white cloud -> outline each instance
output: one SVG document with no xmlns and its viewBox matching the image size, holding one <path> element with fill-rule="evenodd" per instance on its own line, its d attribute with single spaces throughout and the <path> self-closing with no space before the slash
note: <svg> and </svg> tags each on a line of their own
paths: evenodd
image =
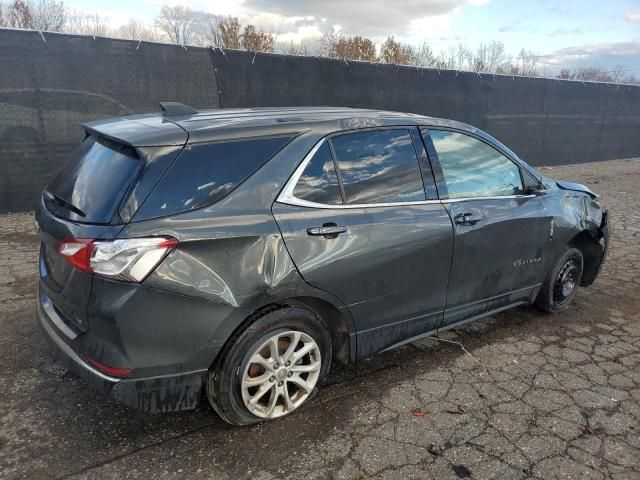
<svg viewBox="0 0 640 480">
<path fill-rule="evenodd" d="M 634 11 L 630 11 L 626 13 L 625 18 L 628 21 L 634 23 L 640 23 L 640 10 L 636 10 Z"/>
<path fill-rule="evenodd" d="M 459 8 L 448 14 L 418 18 L 411 21 L 407 29 L 407 34 L 398 36 L 402 40 L 417 45 L 421 44 L 426 41 L 434 48 L 438 48 L 443 47 L 442 40 L 451 36 L 451 32 L 454 16 L 458 14 L 460 10 Z"/>
<path fill-rule="evenodd" d="M 569 47 L 560 49 L 550 54 L 538 57 L 539 62 L 543 67 L 546 66 L 555 71 L 562 67 L 576 68 L 593 66 L 608 69 L 612 69 L 618 66 L 637 66 L 640 58 L 640 40 L 634 40 L 626 42 L 588 44 L 580 46 Z M 632 67 L 627 67 L 625 73 L 632 73 L 638 76 L 639 72 Z"/>
<path fill-rule="evenodd" d="M 284 17 L 297 16 L 321 18 L 326 18 L 329 25 L 341 25 L 342 30 L 354 35 L 364 35 L 376 38 L 404 34 L 411 23 L 413 19 L 446 15 L 465 3 L 465 0 L 397 0 L 393 2 L 386 0 L 369 0 L 365 3 L 361 1 L 351 0 L 325 0 L 316 2 L 307 0 L 247 0 L 243 5 L 250 11 L 268 12 L 278 14 Z"/>
<path fill-rule="evenodd" d="M 309 39 L 321 37 L 323 35 L 323 31 L 316 25 L 310 25 L 298 27 L 296 31 L 292 32 L 281 33 L 277 33 L 277 40 L 280 42 L 298 42 L 304 39 Z"/>
</svg>

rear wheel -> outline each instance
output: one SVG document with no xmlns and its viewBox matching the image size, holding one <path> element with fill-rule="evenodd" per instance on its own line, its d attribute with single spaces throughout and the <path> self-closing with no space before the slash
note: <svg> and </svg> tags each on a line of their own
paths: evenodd
<svg viewBox="0 0 640 480">
<path fill-rule="evenodd" d="M 584 263 L 583 256 L 580 250 L 576 248 L 568 248 L 564 255 L 554 264 L 543 284 L 536 300 L 536 306 L 542 310 L 551 313 L 559 312 L 567 308 L 573 298 L 582 278 L 583 268 Z"/>
<path fill-rule="evenodd" d="M 207 394 L 210 403 L 223 420 L 236 425 L 245 425 L 280 417 L 293 412 L 315 395 L 317 388 L 329 370 L 331 355 L 331 343 L 326 326 L 313 312 L 300 308 L 283 308 L 259 317 L 221 352 L 220 359 L 207 376 Z"/>
</svg>

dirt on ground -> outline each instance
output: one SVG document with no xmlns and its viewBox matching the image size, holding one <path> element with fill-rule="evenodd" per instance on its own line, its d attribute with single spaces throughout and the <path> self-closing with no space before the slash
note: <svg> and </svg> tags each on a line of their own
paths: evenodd
<svg viewBox="0 0 640 480">
<path fill-rule="evenodd" d="M 173 478 L 266 480 L 275 478 L 332 479 L 593 479 L 640 479 L 640 160 L 622 160 L 542 169 L 544 175 L 584 183 L 603 196 L 610 213 L 612 234 L 609 258 L 599 279 L 588 289 L 581 289 L 568 311 L 551 316 L 530 308 L 518 308 L 441 335 L 442 340 L 426 339 L 377 356 L 354 367 L 335 367 L 317 399 L 296 414 L 274 422 L 239 429 L 222 423 L 204 401 L 196 411 L 167 414 L 146 414 L 123 407 L 94 393 L 85 383 L 55 363 L 36 325 L 37 242 L 31 213 L 0 215 L 0 478 Z"/>
</svg>

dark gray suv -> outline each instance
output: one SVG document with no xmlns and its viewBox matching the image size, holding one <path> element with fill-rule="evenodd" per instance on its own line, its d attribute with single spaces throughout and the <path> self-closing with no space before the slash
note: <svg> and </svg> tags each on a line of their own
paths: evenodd
<svg viewBox="0 0 640 480">
<path fill-rule="evenodd" d="M 163 104 L 164 113 L 114 119 L 85 125 L 86 138 L 67 165 L 43 193 L 37 212 L 41 240 L 38 320 L 51 344 L 71 369 L 116 401 L 151 412 L 195 408 L 204 388 L 212 406 L 224 420 L 239 426 L 288 414 L 310 399 L 326 376 L 332 361 L 348 363 L 519 305 L 533 304 L 550 313 L 566 308 L 578 285 L 589 286 L 599 273 L 608 246 L 607 216 L 596 195 L 584 186 L 545 178 L 485 132 L 459 122 L 393 112 L 321 107 L 196 111 L 180 104 Z"/>
</svg>

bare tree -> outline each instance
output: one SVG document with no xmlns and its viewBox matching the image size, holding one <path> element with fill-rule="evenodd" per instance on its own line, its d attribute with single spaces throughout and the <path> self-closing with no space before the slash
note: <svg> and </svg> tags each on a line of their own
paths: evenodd
<svg viewBox="0 0 640 480">
<path fill-rule="evenodd" d="M 322 38 L 304 38 L 299 41 L 280 42 L 276 41 L 274 44 L 274 52 L 279 54 L 303 56 L 322 56 Z"/>
<path fill-rule="evenodd" d="M 563 68 L 557 76 L 557 78 L 582 81 L 590 81 L 616 83 L 626 83 L 635 84 L 639 83 L 638 79 L 632 74 L 625 74 L 626 69 L 622 66 L 617 66 L 610 70 L 606 70 L 600 67 L 590 66 L 586 66 L 572 70 L 568 68 Z"/>
<path fill-rule="evenodd" d="M 333 50 L 333 46 L 337 40 L 340 36 L 339 33 L 332 30 L 324 33 L 319 42 L 319 56 L 332 58 L 331 54 Z"/>
<path fill-rule="evenodd" d="M 505 71 L 509 62 L 509 60 L 505 52 L 505 48 L 503 42 L 493 41 L 488 44 L 481 43 L 478 47 L 471 61 L 471 70 L 477 72 L 492 73 Z"/>
<path fill-rule="evenodd" d="M 195 43 L 202 46 L 213 47 L 221 47 L 223 43 L 219 27 L 221 22 L 224 21 L 222 17 L 214 14 L 197 12 L 198 15 L 197 20 L 198 25 L 197 28 Z"/>
<path fill-rule="evenodd" d="M 176 6 L 163 5 L 159 14 L 156 18 L 156 25 L 168 38 L 171 43 L 183 45 L 190 44 L 195 30 L 195 25 L 194 16 L 192 10 L 187 6 L 176 5 Z"/>
<path fill-rule="evenodd" d="M 609 75 L 611 78 L 613 82 L 618 82 L 622 81 L 627 77 L 625 74 L 626 69 L 621 65 L 615 65 L 609 73 Z"/>
<path fill-rule="evenodd" d="M 536 54 L 523 48 L 520 52 L 516 60 L 511 66 L 511 74 L 518 75 L 535 77 L 540 76 L 537 67 L 538 59 Z"/>
<path fill-rule="evenodd" d="M 0 20 L 0 25 L 9 27 L 48 31 L 63 31 L 66 25 L 68 16 L 68 11 L 64 6 L 62 1 L 50 0 L 14 0 L 5 5 L 0 5 L 0 9 L 2 13 Z"/>
<path fill-rule="evenodd" d="M 138 21 L 134 18 L 130 18 L 127 23 L 119 26 L 116 32 L 117 36 L 120 38 L 131 40 L 140 40 L 157 42 L 161 40 L 159 32 L 153 27 L 149 27 Z"/>
<path fill-rule="evenodd" d="M 292 40 L 288 42 L 276 42 L 274 45 L 274 52 L 280 54 L 286 55 L 307 56 L 311 55 L 307 47 L 302 41 L 298 42 Z"/>
<path fill-rule="evenodd" d="M 447 51 L 442 51 L 437 60 L 436 65 L 440 68 L 458 70 L 472 70 L 473 54 L 466 46 L 459 44 L 455 46 L 450 46 Z"/>
<path fill-rule="evenodd" d="M 32 28 L 39 30 L 50 31 L 62 31 L 66 24 L 68 17 L 68 11 L 62 1 L 48 0 L 37 0 L 29 2 L 29 6 L 32 16 Z"/>
<path fill-rule="evenodd" d="M 430 45 L 424 42 L 415 50 L 415 66 L 424 67 L 429 67 L 433 66 L 437 64 L 437 60 Z"/>
<path fill-rule="evenodd" d="M 557 77 L 557 78 L 564 79 L 570 79 L 572 78 L 572 74 L 570 70 L 567 68 L 562 68 L 560 72 Z"/>
<path fill-rule="evenodd" d="M 92 14 L 85 14 L 81 12 L 71 12 L 68 17 L 68 23 L 67 32 L 85 35 L 99 36 L 106 37 L 112 34 L 108 18 L 100 15 L 98 13 Z"/>
</svg>

